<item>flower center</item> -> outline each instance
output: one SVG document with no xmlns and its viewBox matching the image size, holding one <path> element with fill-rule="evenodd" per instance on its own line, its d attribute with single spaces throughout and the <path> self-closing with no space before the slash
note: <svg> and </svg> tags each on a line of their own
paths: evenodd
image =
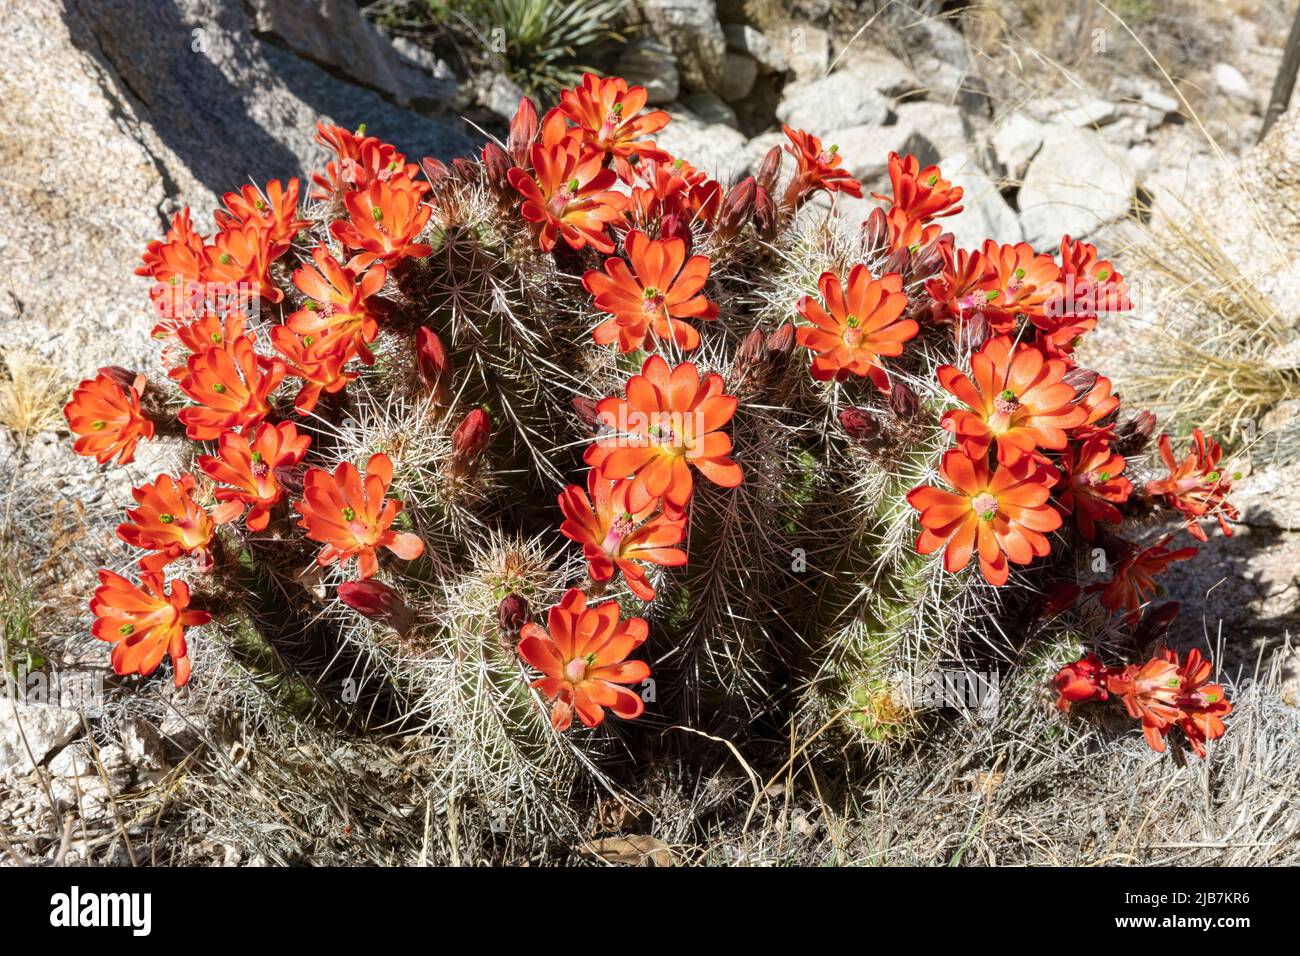
<svg viewBox="0 0 1300 956">
<path fill-rule="evenodd" d="M 995 412 L 1000 415 L 1010 416 L 1016 412 L 1020 406 L 1017 396 L 1012 390 L 1008 389 L 1001 392 L 994 400 L 993 404 Z"/>
<path fill-rule="evenodd" d="M 594 654 L 590 654 L 585 657 L 574 659 L 567 663 L 564 670 L 566 681 L 575 684 L 581 683 L 586 679 L 588 667 L 594 660 Z"/>
<path fill-rule="evenodd" d="M 998 509 L 997 499 L 990 493 L 984 492 L 971 499 L 972 510 L 984 521 L 991 521 L 996 517 Z"/>
<path fill-rule="evenodd" d="M 345 506 L 342 510 L 342 514 L 345 520 L 349 522 L 355 521 L 356 513 L 353 508 Z"/>
<path fill-rule="evenodd" d="M 603 550 L 610 554 L 617 553 L 623 539 L 635 529 L 636 525 L 634 518 L 629 512 L 622 512 L 612 523 L 602 545 Z"/>
<path fill-rule="evenodd" d="M 646 288 L 643 292 L 643 311 L 648 315 L 657 315 L 662 312 L 664 304 L 664 296 L 662 292 L 655 287 L 651 286 Z"/>
</svg>

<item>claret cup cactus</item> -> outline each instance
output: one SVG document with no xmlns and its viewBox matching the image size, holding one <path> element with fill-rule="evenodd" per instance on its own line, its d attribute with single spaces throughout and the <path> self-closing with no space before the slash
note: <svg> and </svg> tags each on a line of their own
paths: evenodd
<svg viewBox="0 0 1300 956">
<path fill-rule="evenodd" d="M 644 111 L 645 90 L 590 75 L 543 117 L 524 99 L 504 142 L 488 142 L 477 159 L 414 162 L 374 135 L 321 124 L 318 139 L 334 154 L 304 195 L 297 179 L 226 193 L 210 239 L 182 211 L 137 271 L 151 279 L 159 370 L 106 369 L 80 386 L 65 412 L 79 453 L 129 463 L 139 441 L 183 442 L 184 466 L 139 487 L 118 535 L 140 553 L 135 579 L 105 570 L 91 607 L 118 672 L 149 675 L 169 656 L 177 686 L 205 672 L 207 641 L 256 641 L 335 718 L 372 733 L 426 733 L 440 757 L 433 764 L 484 809 L 511 808 L 521 792 L 548 795 L 537 812 L 571 814 L 575 787 L 631 783 L 661 749 L 685 747 L 676 725 L 734 741 L 753 761 L 816 737 L 821 758 L 866 762 L 931 725 L 902 684 L 956 663 L 992 668 L 1051 657 L 1062 636 L 1111 656 L 1125 646 L 1135 662 L 1104 663 L 1093 651 L 1028 674 L 1069 706 L 1115 698 L 1160 750 L 1175 726 L 1200 754 L 1230 709 L 1204 661 L 1157 646 L 1170 606 L 1148 606 L 1159 570 L 1194 551 L 1170 542 L 1179 522 L 1201 541 L 1209 518 L 1229 534 L 1231 477 L 1214 442 L 1198 433 L 1181 461 L 1168 436 L 1147 456 L 1155 419 L 1123 409 L 1109 379 L 1075 360 L 1080 339 L 1129 308 L 1125 281 L 1092 245 L 1065 237 L 1051 255 L 1021 243 L 960 250 L 942 222 L 961 208 L 962 189 L 913 157 L 889 156 L 890 189 L 863 223 L 844 221 L 839 197 L 863 195 L 835 147 L 796 129 L 743 180 L 724 184 L 653 143 L 668 114 Z"/>
</svg>

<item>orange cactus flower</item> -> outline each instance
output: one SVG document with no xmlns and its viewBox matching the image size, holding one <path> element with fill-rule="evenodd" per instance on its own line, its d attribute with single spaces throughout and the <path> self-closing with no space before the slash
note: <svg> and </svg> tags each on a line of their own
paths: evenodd
<svg viewBox="0 0 1300 956">
<path fill-rule="evenodd" d="M 788 188 L 782 203 L 795 209 L 816 191 L 840 192 L 855 198 L 862 198 L 861 183 L 840 166 L 844 160 L 835 144 L 825 149 L 817 137 L 806 132 L 783 125 L 782 129 L 791 142 L 784 148 L 796 159 L 797 171 Z"/>
<path fill-rule="evenodd" d="M 1126 620 L 1135 624 L 1140 615 L 1142 606 L 1148 597 L 1158 594 L 1161 589 L 1154 577 L 1165 571 L 1171 563 L 1190 559 L 1197 554 L 1197 547 L 1188 547 L 1170 551 L 1167 546 L 1172 536 L 1166 535 L 1148 548 L 1140 549 L 1130 546 L 1128 552 L 1116 567 L 1110 582 L 1089 586 L 1091 592 L 1101 591 L 1101 604 L 1112 611 L 1126 610 Z"/>
<path fill-rule="evenodd" d="M 340 264 L 322 243 L 313 250 L 312 256 L 317 268 L 305 265 L 295 270 L 293 283 L 308 299 L 303 308 L 288 316 L 287 324 L 295 333 L 314 336 L 314 346 L 322 351 L 337 349 L 349 355 L 354 351 L 368 364 L 373 364 L 374 357 L 367 346 L 378 334 L 378 324 L 374 308 L 367 301 L 381 290 L 387 277 L 387 268 L 381 263 L 376 263 L 360 275 L 347 265 Z"/>
<path fill-rule="evenodd" d="M 1148 746 L 1154 751 L 1163 753 L 1165 749 L 1165 736 L 1182 715 L 1177 705 L 1181 680 L 1176 664 L 1161 656 L 1152 659 L 1141 665 L 1133 665 L 1108 673 L 1107 682 L 1109 691 L 1123 702 L 1130 716 L 1141 721 Z"/>
<path fill-rule="evenodd" d="M 873 193 L 873 197 L 892 204 L 893 208 L 901 211 L 910 219 L 926 222 L 932 219 L 954 215 L 964 208 L 960 203 L 964 191 L 943 178 L 939 167 L 932 165 L 921 169 L 915 155 L 901 156 L 891 151 L 888 164 L 888 172 L 892 189 L 892 197 Z"/>
<path fill-rule="evenodd" d="M 310 436 L 299 434 L 295 425 L 286 422 L 278 425 L 263 423 L 256 430 L 251 441 L 242 433 L 231 431 L 220 435 L 218 456 L 203 455 L 198 458 L 199 467 L 215 481 L 227 487 L 218 487 L 213 495 L 220 504 L 212 513 L 213 522 L 219 525 L 235 520 L 250 507 L 245 524 L 249 531 L 263 531 L 268 525 L 272 508 L 285 497 L 285 492 L 276 477 L 276 470 L 299 464 L 310 445 Z"/>
<path fill-rule="evenodd" d="M 72 446 L 76 454 L 95 457 L 101 465 L 116 457 L 119 465 L 124 465 L 133 461 L 135 448 L 140 440 L 153 438 L 155 431 L 155 424 L 143 415 L 139 401 L 146 386 L 146 376 L 139 375 L 125 388 L 102 368 L 93 379 L 83 380 L 74 391 L 71 400 L 64 406 L 63 413 L 73 434 L 78 435 Z"/>
<path fill-rule="evenodd" d="M 335 394 L 358 377 L 358 373 L 343 368 L 352 356 L 351 352 L 340 347 L 352 347 L 345 341 L 334 343 L 336 347 L 323 349 L 312 334 L 298 335 L 289 326 L 273 326 L 269 333 L 273 347 L 282 358 L 287 372 L 303 382 L 295 398 L 295 410 L 302 415 L 311 414 L 323 394 Z"/>
<path fill-rule="evenodd" d="M 305 474 L 303 499 L 293 505 L 302 516 L 299 526 L 305 529 L 310 539 L 325 544 L 316 561 L 323 566 L 357 557 L 358 572 L 362 580 L 372 577 L 378 569 L 377 548 L 386 548 L 404 560 L 415 560 L 424 552 L 424 542 L 416 534 L 394 531 L 390 528 L 402 508 L 402 501 L 384 498 L 392 479 L 392 462 L 385 454 L 375 454 L 368 462 L 364 479 L 351 462 L 340 463 L 332 476 L 324 469 L 312 468 Z"/>
<path fill-rule="evenodd" d="M 1047 503 L 1055 476 L 1051 468 L 1027 458 L 1012 466 L 1002 465 L 991 473 L 986 455 L 971 460 L 961 449 L 952 449 L 944 454 L 939 472 L 955 492 L 929 486 L 914 487 L 906 499 L 919 512 L 922 530 L 915 546 L 919 554 L 930 554 L 944 546 L 944 569 L 953 573 L 963 570 L 976 550 L 985 580 L 996 586 L 1003 586 L 1009 578 L 1008 560 L 1023 565 L 1050 553 L 1050 545 L 1044 533 L 1061 527 L 1061 515 Z"/>
<path fill-rule="evenodd" d="M 728 457 L 733 447 L 729 435 L 721 430 L 731 419 L 738 405 L 735 397 L 723 394 L 723 377 L 713 372 L 701 378 L 695 365 L 683 362 L 671 371 L 663 358 L 655 354 L 646 360 L 641 373 L 632 377 L 626 385 L 626 398 L 608 397 L 597 404 L 598 418 L 613 433 L 600 438 L 587 449 L 584 460 L 608 480 L 635 476 L 628 492 L 629 511 L 639 512 L 655 498 L 663 498 L 674 510 L 684 508 L 693 490 L 691 464 L 713 483 L 729 488 L 738 486 L 744 477 L 741 468 Z"/>
<path fill-rule="evenodd" d="M 429 256 L 432 246 L 414 241 L 427 224 L 432 214 L 432 207 L 421 200 L 421 192 L 414 181 L 404 176 L 396 176 L 388 180 L 375 180 L 366 187 L 346 194 L 344 204 L 350 220 L 337 220 L 330 225 L 331 233 L 348 248 L 360 250 L 365 254 L 357 256 L 351 266 L 358 269 L 364 268 L 376 259 L 391 267 L 406 258 L 420 259 Z"/>
<path fill-rule="evenodd" d="M 316 141 L 332 149 L 336 158 L 327 163 L 324 174 L 316 173 L 312 178 L 314 188 L 310 198 L 328 200 L 352 191 L 365 189 L 373 182 L 402 177 L 413 181 L 421 194 L 427 190 L 428 185 L 418 182 L 419 165 L 405 162 L 406 157 L 390 144 L 380 141 L 377 137 L 364 135 L 364 127 L 355 133 L 344 128 L 318 122 Z"/>
<path fill-rule="evenodd" d="M 164 240 L 151 240 L 142 256 L 142 265 L 136 268 L 135 274 L 153 278 L 156 284 L 149 292 L 158 311 L 164 315 L 179 315 L 184 313 L 185 305 L 203 273 L 206 243 L 204 237 L 194 230 L 189 209 L 186 207 L 176 214 Z"/>
<path fill-rule="evenodd" d="M 259 221 L 240 225 L 230 225 L 215 236 L 213 244 L 205 249 L 202 276 L 203 282 L 220 283 L 230 288 L 246 289 L 248 298 L 262 297 L 273 303 L 283 301 L 284 293 L 274 284 L 269 272 L 271 262 L 289 248 L 274 246 L 270 233 Z"/>
<path fill-rule="evenodd" d="M 137 504 L 136 508 L 126 510 L 128 521 L 120 524 L 116 530 L 117 536 L 131 546 L 155 552 L 140 559 L 139 566 L 146 571 L 160 571 L 167 565 L 186 555 L 194 556 L 202 569 L 211 568 L 212 558 L 209 550 L 214 534 L 214 524 L 211 517 L 192 497 L 195 487 L 195 478 L 189 474 L 182 474 L 178 479 L 163 473 L 155 481 L 132 489 L 132 495 Z"/>
<path fill-rule="evenodd" d="M 240 337 L 226 347 L 211 347 L 189 357 L 185 374 L 178 382 L 181 390 L 198 404 L 181 410 L 177 417 L 185 425 L 187 437 L 197 440 L 213 440 L 229 429 L 259 423 L 270 411 L 269 396 L 283 379 L 286 369 L 281 361 L 264 359 L 257 355 L 249 338 Z"/>
<path fill-rule="evenodd" d="M 531 622 L 523 624 L 518 651 L 521 657 L 544 675 L 530 684 L 552 703 L 551 723 L 558 732 L 570 728 L 575 710 L 584 725 L 594 728 L 604 720 L 606 707 L 622 719 L 635 719 L 645 711 L 641 696 L 624 686 L 646 680 L 651 675 L 647 663 L 637 660 L 629 661 L 626 657 L 645 641 L 649 631 L 644 619 L 635 617 L 620 621 L 620 608 L 614 600 L 588 607 L 586 594 L 577 589 L 569 589 L 560 602 L 548 611 L 547 629 Z"/>
<path fill-rule="evenodd" d="M 985 257 L 992 265 L 997 276 L 997 288 L 1002 292 L 996 301 L 998 320 L 989 315 L 994 328 L 997 332 L 1011 332 L 1018 317 L 1041 320 L 1045 313 L 1046 303 L 1059 292 L 1060 267 L 1050 255 L 1036 254 L 1031 246 L 1024 242 L 1002 245 L 987 239 L 982 250 Z"/>
<path fill-rule="evenodd" d="M 930 224 L 921 219 L 909 217 L 903 209 L 894 208 L 886 216 L 888 249 L 891 253 L 906 249 L 914 255 L 920 251 L 929 247 L 942 237 L 942 227 L 936 224 Z"/>
<path fill-rule="evenodd" d="M 890 390 L 882 359 L 902 354 L 905 342 L 916 336 L 920 328 L 914 320 L 900 318 L 908 303 L 899 274 L 890 274 L 876 280 L 865 265 L 857 264 L 850 271 L 846 287 L 835 273 L 825 272 L 819 277 L 818 284 L 824 305 L 809 296 L 801 296 L 795 308 L 813 325 L 800 327 L 796 334 L 797 343 L 815 352 L 811 367 L 812 378 L 820 381 L 845 380 L 850 376 L 868 377 L 883 392 Z"/>
<path fill-rule="evenodd" d="M 614 316 L 595 327 L 593 341 L 602 345 L 617 341 L 620 352 L 627 353 L 643 347 L 650 348 L 656 338 L 670 340 L 683 350 L 694 350 L 700 343 L 699 333 L 680 318 L 693 317 L 709 320 L 717 318 L 718 308 L 700 293 L 709 275 L 710 259 L 702 254 L 686 259 L 686 244 L 682 239 L 650 240 L 642 231 L 631 231 L 623 242 L 631 265 L 619 258 L 606 259 L 604 272 L 590 270 L 584 276 L 583 285 L 594 296 L 596 306 Z"/>
<path fill-rule="evenodd" d="M 1177 724 L 1187 738 L 1194 752 L 1201 758 L 1206 757 L 1205 742 L 1221 737 L 1227 730 L 1222 718 L 1231 713 L 1232 705 L 1226 698 L 1224 688 L 1220 685 L 1209 682 L 1213 670 L 1211 662 L 1203 658 L 1198 649 L 1192 649 L 1177 670 L 1180 682 L 1177 703 L 1180 714 Z M 1177 666 L 1179 660 L 1174 652 L 1166 649 L 1164 658 Z"/>
<path fill-rule="evenodd" d="M 1046 305 L 1045 312 L 1048 317 L 1081 317 L 1093 319 L 1097 317 L 1131 309 L 1132 305 L 1123 276 L 1116 271 L 1112 263 L 1098 258 L 1096 247 L 1086 242 L 1073 240 L 1068 236 L 1063 236 L 1060 247 L 1061 255 L 1060 285 Z"/>
<path fill-rule="evenodd" d="M 624 179 L 631 179 L 630 158 L 635 155 L 654 160 L 666 160 L 670 156 L 645 137 L 657 132 L 669 123 L 670 115 L 660 109 L 640 116 L 648 97 L 646 89 L 640 86 L 629 87 L 624 79 L 613 77 L 604 79 L 587 72 L 577 89 L 563 91 L 557 109 L 580 130 L 584 143 L 613 157 Z"/>
<path fill-rule="evenodd" d="M 173 582 L 170 594 L 166 589 L 163 575 L 155 572 L 143 573 L 138 587 L 117 573 L 102 568 L 99 572 L 100 587 L 96 588 L 89 607 L 95 619 L 91 632 L 95 638 L 114 644 L 111 659 L 115 673 L 150 675 L 170 653 L 174 669 L 174 685 L 179 688 L 188 682 L 191 670 L 184 633 L 186 628 L 208 623 L 212 616 L 206 611 L 188 609 L 191 597 L 188 585 L 181 581 Z"/>
<path fill-rule="evenodd" d="M 1071 430 L 1071 436 L 1076 440 L 1084 441 L 1097 436 L 1107 442 L 1112 441 L 1117 430 L 1114 415 L 1120 404 L 1120 397 L 1112 393 L 1113 385 L 1110 379 L 1099 375 L 1093 385 L 1077 402 L 1078 406 L 1084 410 L 1085 416 L 1082 422 Z"/>
<path fill-rule="evenodd" d="M 631 482 L 626 479 L 613 481 L 593 470 L 588 473 L 587 491 L 572 483 L 559 496 L 559 503 L 565 518 L 559 529 L 564 536 L 582 545 L 592 581 L 610 581 L 616 570 L 621 571 L 633 593 L 642 600 L 651 601 L 656 593 L 647 580 L 645 564 L 675 567 L 686 564 L 687 554 L 675 547 L 685 536 L 685 524 L 682 518 L 673 519 L 657 512 L 653 502 L 634 510 L 628 501 Z"/>
<path fill-rule="evenodd" d="M 1082 424 L 1086 413 L 1074 403 L 1075 388 L 1063 380 L 1067 368 L 1062 360 L 1047 360 L 1037 347 L 1023 343 L 1013 344 L 1009 337 L 999 336 L 988 341 L 971 357 L 972 379 L 951 365 L 939 366 L 937 373 L 941 385 L 967 408 L 948 410 L 940 421 L 943 427 L 955 434 L 970 457 L 986 454 L 991 443 L 996 442 L 999 463 L 1011 463 L 1020 457 L 1034 455 L 1037 449 L 1064 450 L 1068 440 L 1067 430 Z"/>
<path fill-rule="evenodd" d="M 214 347 L 228 349 L 241 337 L 252 337 L 251 333 L 246 332 L 247 316 L 239 310 L 232 310 L 222 315 L 208 313 L 190 322 L 170 317 L 156 324 L 151 336 L 162 344 L 160 359 L 170 378 L 178 380 L 187 374 L 187 363 L 190 356 Z"/>
<path fill-rule="evenodd" d="M 996 313 L 999 298 L 1002 294 L 998 286 L 997 275 L 991 263 L 981 252 L 955 249 L 946 243 L 941 249 L 945 266 L 939 275 L 927 281 L 926 292 L 936 303 L 936 318 L 947 321 L 963 321 L 970 315 Z"/>
<path fill-rule="evenodd" d="M 1161 459 L 1169 471 L 1168 477 L 1148 482 L 1145 491 L 1152 496 L 1163 496 L 1165 502 L 1185 516 L 1189 534 L 1201 541 L 1207 541 L 1207 535 L 1198 522 L 1205 517 L 1215 517 L 1226 537 L 1234 533 L 1226 521 L 1238 519 L 1238 510 L 1225 499 L 1232 489 L 1233 479 L 1221 470 L 1222 448 L 1199 429 L 1192 432 L 1192 445 L 1186 458 L 1179 464 L 1174 457 L 1169 436 L 1163 433 L 1158 442 Z"/>
<path fill-rule="evenodd" d="M 312 221 L 297 218 L 300 184 L 298 178 L 291 178 L 286 189 L 278 179 L 269 181 L 264 192 L 251 184 L 245 185 L 240 192 L 228 192 L 223 195 L 224 210 L 219 209 L 213 215 L 222 230 L 250 224 L 254 224 L 269 231 L 273 259 L 288 249 L 299 231 L 310 226 Z"/>
<path fill-rule="evenodd" d="M 611 253 L 615 247 L 606 232 L 606 225 L 621 218 L 628 197 L 611 189 L 617 178 L 614 170 L 603 167 L 604 153 L 584 147 L 579 136 L 558 134 L 555 120 L 543 125 L 542 140 L 531 147 L 532 173 L 516 167 L 508 172 L 508 182 L 524 197 L 519 212 L 526 221 L 539 224 L 538 242 L 542 251 L 551 251 L 560 236 L 575 250 L 589 245 L 598 252 Z M 561 125 L 564 117 L 557 115 Z"/>
<path fill-rule="evenodd" d="M 1058 692 L 1057 706 L 1063 712 L 1068 712 L 1072 703 L 1079 703 L 1095 699 L 1105 701 L 1110 697 L 1105 682 L 1108 671 L 1096 654 L 1088 653 L 1077 661 L 1062 668 L 1055 677 L 1054 682 Z"/>
<path fill-rule="evenodd" d="M 1096 521 L 1119 524 L 1123 516 L 1115 505 L 1127 501 L 1133 489 L 1132 483 L 1121 475 L 1127 465 L 1124 456 L 1113 451 L 1103 439 L 1094 437 L 1078 444 L 1071 444 L 1062 454 L 1060 463 L 1063 475 L 1058 501 L 1066 513 L 1074 513 L 1080 531 L 1088 541 L 1096 539 Z"/>
</svg>

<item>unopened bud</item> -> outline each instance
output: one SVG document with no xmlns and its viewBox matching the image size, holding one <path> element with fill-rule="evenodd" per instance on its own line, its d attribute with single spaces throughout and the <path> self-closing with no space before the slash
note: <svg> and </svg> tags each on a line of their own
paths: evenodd
<svg viewBox="0 0 1300 956">
<path fill-rule="evenodd" d="M 759 238 L 765 241 L 770 241 L 774 238 L 779 221 L 778 211 L 771 192 L 759 186 L 756 192 L 753 219 L 754 226 Z"/>
<path fill-rule="evenodd" d="M 340 601 L 367 618 L 385 623 L 401 634 L 408 632 L 414 622 L 415 614 L 396 590 L 389 586 L 372 580 L 341 583 L 337 590 Z"/>
<path fill-rule="evenodd" d="M 481 167 L 464 157 L 456 157 L 452 162 L 453 171 L 457 178 L 469 185 L 477 183 L 480 179 Z"/>
<path fill-rule="evenodd" d="M 594 431 L 600 429 L 601 421 L 597 409 L 597 404 L 595 400 L 584 396 L 575 396 L 571 401 L 572 406 L 579 419 Z"/>
<path fill-rule="evenodd" d="M 1038 619 L 1047 620 L 1053 618 L 1074 606 L 1077 602 L 1082 590 L 1078 583 L 1065 581 L 1057 583 L 1048 589 L 1043 596 L 1038 611 Z"/>
<path fill-rule="evenodd" d="M 468 476 L 480 460 L 490 438 L 491 419 L 485 409 L 475 407 L 465 418 L 452 434 L 452 453 L 451 468 L 452 474 L 458 477 Z"/>
<path fill-rule="evenodd" d="M 881 276 L 893 273 L 901 275 L 908 275 L 911 264 L 911 254 L 908 248 L 903 247 L 893 251 L 880 268 Z"/>
<path fill-rule="evenodd" d="M 686 244 L 688 254 L 692 246 L 694 237 L 688 220 L 680 215 L 673 213 L 669 213 L 662 216 L 659 227 L 658 236 L 659 240 L 680 239 Z"/>
<path fill-rule="evenodd" d="M 862 233 L 867 250 L 869 254 L 879 252 L 886 247 L 888 240 L 888 220 L 882 208 L 876 206 L 862 224 Z"/>
<path fill-rule="evenodd" d="M 300 464 L 298 465 L 286 465 L 274 467 L 272 473 L 278 485 L 291 497 L 301 497 L 304 489 L 306 468 Z"/>
<path fill-rule="evenodd" d="M 839 414 L 839 421 L 847 436 L 856 441 L 862 441 L 870 439 L 879 433 L 880 427 L 879 421 L 870 410 L 857 407 L 849 407 L 841 410 Z"/>
<path fill-rule="evenodd" d="M 1155 431 L 1157 420 L 1155 414 L 1148 410 L 1142 410 L 1133 418 L 1126 422 L 1118 428 L 1115 445 L 1116 450 L 1127 457 L 1139 453 L 1146 447 Z"/>
<path fill-rule="evenodd" d="M 770 195 L 775 192 L 778 183 L 778 179 L 783 160 L 783 149 L 779 146 L 773 146 L 764 157 L 754 178 L 758 187 Z"/>
<path fill-rule="evenodd" d="M 1170 601 L 1148 608 L 1134 632 L 1134 643 L 1139 650 L 1151 644 L 1164 641 L 1170 628 L 1180 612 L 1180 602 Z"/>
<path fill-rule="evenodd" d="M 504 640 L 513 641 L 518 635 L 520 630 L 529 620 L 531 613 L 530 605 L 526 598 L 516 593 L 511 593 L 502 600 L 498 607 L 498 624 L 500 635 Z"/>
<path fill-rule="evenodd" d="M 1064 383 L 1071 385 L 1075 390 L 1075 396 L 1074 401 L 1080 401 L 1090 392 L 1096 383 L 1098 375 L 1095 371 L 1076 366 L 1065 373 L 1062 379 Z"/>
<path fill-rule="evenodd" d="M 536 107 L 527 96 L 521 98 L 516 112 L 510 123 L 507 144 L 507 150 L 515 165 L 526 168 L 528 164 L 530 148 L 537 136 L 539 125 Z"/>
<path fill-rule="evenodd" d="M 753 177 L 748 177 L 740 183 L 728 190 L 719 215 L 715 235 L 723 241 L 734 238 L 753 217 L 757 187 Z"/>
<path fill-rule="evenodd" d="M 896 417 L 903 421 L 910 421 L 915 419 L 920 412 L 921 406 L 920 400 L 916 393 L 911 387 L 900 381 L 894 381 L 889 394 L 889 404 Z"/>
<path fill-rule="evenodd" d="M 423 326 L 417 331 L 416 342 L 416 366 L 421 381 L 431 392 L 436 406 L 442 407 L 448 404 L 451 394 L 452 365 L 441 340 L 432 329 Z"/>
<path fill-rule="evenodd" d="M 136 387 L 140 376 L 136 373 L 119 366 L 106 366 L 98 369 L 99 373 L 108 377 L 125 392 L 129 391 L 132 387 Z"/>
<path fill-rule="evenodd" d="M 958 347 L 961 352 L 973 352 L 980 348 L 988 338 L 991 330 L 987 317 L 981 310 L 962 315 L 957 328 Z"/>
<path fill-rule="evenodd" d="M 484 178 L 486 183 L 499 194 L 508 195 L 512 193 L 507 174 L 512 167 L 509 155 L 497 143 L 489 142 L 483 148 L 481 154 Z"/>
<path fill-rule="evenodd" d="M 427 179 L 436 188 L 451 177 L 451 172 L 443 162 L 433 157 L 426 157 L 421 160 L 421 166 Z"/>
</svg>

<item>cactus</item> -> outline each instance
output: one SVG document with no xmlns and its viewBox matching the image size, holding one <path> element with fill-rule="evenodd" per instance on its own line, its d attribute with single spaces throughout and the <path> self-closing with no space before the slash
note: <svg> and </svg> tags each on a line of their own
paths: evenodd
<svg viewBox="0 0 1300 956">
<path fill-rule="evenodd" d="M 1216 449 L 1202 447 L 1175 479 L 1136 483 L 1150 417 L 1121 421 L 1106 380 L 1074 363 L 1077 338 L 1127 307 L 1122 278 L 1087 245 L 1064 239 L 1060 262 L 1023 244 L 958 251 L 941 220 L 960 209 L 961 190 L 910 157 L 890 156 L 892 192 L 861 226 L 844 222 L 835 200 L 862 194 L 835 149 L 790 129 L 791 172 L 775 148 L 752 176 L 725 187 L 652 143 L 667 114 L 642 114 L 623 81 L 590 78 L 542 119 L 525 99 L 504 143 L 488 143 L 478 160 L 412 162 L 376 137 L 322 125 L 319 139 L 336 153 L 302 203 L 297 180 L 226 195 L 216 240 L 203 240 L 184 213 L 146 255 L 165 377 L 104 369 L 67 409 L 84 453 L 129 460 L 137 440 L 177 440 L 176 403 L 193 456 L 182 480 L 141 491 L 122 537 L 143 550 L 150 574 L 182 568 L 192 607 L 262 636 L 277 665 L 326 705 L 322 712 L 372 733 L 420 734 L 432 742 L 434 775 L 485 814 L 572 817 L 585 795 L 618 787 L 671 741 L 662 728 L 680 724 L 737 741 L 756 761 L 782 752 L 791 729 L 822 759 L 869 761 L 924 733 L 929 718 L 900 686 L 945 666 L 1013 667 L 1032 659 L 1047 617 L 1113 649 L 1150 596 L 1142 580 L 1120 579 L 1135 550 L 1115 533 L 1179 516 L 1203 539 L 1202 517 L 1232 517 Z M 187 662 L 183 620 L 153 617 L 96 592 L 96 635 L 115 643 L 118 668 L 150 674 L 166 654 Z M 1100 548 L 1119 569 L 1100 600 L 1129 614 L 1118 622 L 1090 601 L 1068 611 Z"/>
</svg>

